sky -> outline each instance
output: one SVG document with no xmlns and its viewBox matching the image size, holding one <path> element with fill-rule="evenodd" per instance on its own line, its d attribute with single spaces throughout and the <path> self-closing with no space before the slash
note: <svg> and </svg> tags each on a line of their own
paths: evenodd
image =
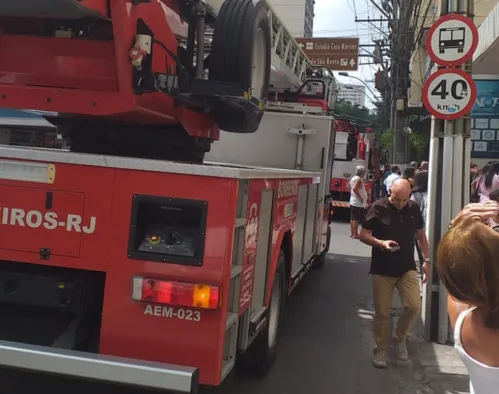
<svg viewBox="0 0 499 394">
<path fill-rule="evenodd" d="M 360 44 L 372 44 L 372 39 L 379 39 L 383 36 L 376 28 L 382 27 L 386 32 L 386 22 L 382 26 L 379 21 L 375 23 L 375 27 L 368 23 L 355 23 L 355 15 L 359 19 L 375 18 L 379 19 L 381 15 L 379 11 L 375 9 L 370 0 L 316 0 L 315 7 L 314 30 L 314 36 L 319 37 L 353 37 L 358 36 L 360 39 Z M 377 94 L 372 81 L 378 66 L 359 66 L 359 71 L 355 72 L 349 72 L 349 74 L 361 79 L 366 82 L 374 93 Z M 351 84 L 360 84 L 360 82 L 352 78 L 339 76 L 335 73 L 340 83 Z M 366 107 L 372 108 L 373 94 L 366 90 Z M 358 63 L 372 63 L 372 59 L 364 57 L 360 57 Z M 360 53 L 368 54 L 365 50 L 361 49 Z M 366 48 L 367 51 L 372 52 L 372 48 Z"/>
</svg>

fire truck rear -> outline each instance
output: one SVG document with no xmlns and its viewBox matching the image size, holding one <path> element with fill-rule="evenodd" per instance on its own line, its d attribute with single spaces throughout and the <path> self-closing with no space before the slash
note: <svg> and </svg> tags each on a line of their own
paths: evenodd
<svg viewBox="0 0 499 394">
<path fill-rule="evenodd" d="M 374 200 L 376 189 L 376 183 L 380 175 L 378 150 L 375 143 L 374 135 L 371 128 L 366 128 L 361 132 L 359 126 L 347 119 L 339 119 L 335 120 L 336 140 L 334 155 L 333 173 L 330 186 L 333 200 L 332 204 L 335 209 L 350 209 L 349 201 L 350 197 L 350 180 L 355 175 L 356 167 L 361 166 L 365 167 L 367 171 L 366 178 L 364 182 L 365 187 L 368 194 L 368 203 Z"/>
<path fill-rule="evenodd" d="M 0 95 L 4 108 L 35 110 L 56 125 L 68 142 L 70 150 L 0 146 L 0 307 L 2 318 L 0 333 L 0 362 L 2 366 L 184 393 L 196 393 L 199 384 L 219 386 L 234 368 L 236 361 L 256 375 L 264 375 L 274 363 L 283 308 L 287 297 L 312 266 L 323 267 L 330 236 L 329 192 L 334 144 L 333 118 L 327 115 L 335 99 L 336 83 L 329 69 L 315 68 L 266 2 L 247 0 L 160 0 L 146 2 L 115 0 L 11 0 L 0 3 Z"/>
</svg>

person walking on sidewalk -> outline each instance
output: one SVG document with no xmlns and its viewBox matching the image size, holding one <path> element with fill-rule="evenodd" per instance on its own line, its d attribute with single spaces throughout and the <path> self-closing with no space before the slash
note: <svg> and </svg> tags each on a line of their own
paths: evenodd
<svg viewBox="0 0 499 394">
<path fill-rule="evenodd" d="M 482 204 L 470 204 L 462 210 L 451 224 L 449 230 L 442 239 L 438 248 L 437 259 L 437 272 L 449 294 L 447 303 L 450 322 L 454 330 L 454 342 L 457 353 L 467 368 L 470 379 L 470 394 L 490 394 L 498 392 L 499 378 L 499 234 L 487 225 L 488 220 L 498 217 L 499 211 L 499 204 L 493 200 Z"/>
<path fill-rule="evenodd" d="M 365 208 L 367 205 L 367 200 L 368 196 L 365 187 L 363 179 L 366 173 L 366 170 L 364 166 L 356 166 L 356 175 L 349 181 L 350 195 L 350 200 L 349 200 L 351 215 L 350 221 L 351 231 L 350 237 L 357 239 L 359 238 L 358 229 L 359 225 L 364 219 Z"/>
<path fill-rule="evenodd" d="M 422 214 L 424 225 L 427 219 L 428 189 L 428 171 L 421 171 L 415 174 L 414 181 L 414 186 L 412 191 L 411 200 L 417 203 L 419 208 Z M 416 239 L 415 245 L 417 253 L 420 261 L 420 267 L 422 267 L 424 260 L 419 244 Z"/>
<path fill-rule="evenodd" d="M 387 190 L 388 195 L 393 184 L 396 180 L 401 178 L 401 171 L 399 167 L 397 166 L 392 166 L 392 171 L 390 175 L 385 179 L 384 184 Z"/>
<path fill-rule="evenodd" d="M 372 247 L 370 274 L 372 279 L 372 288 L 375 313 L 374 322 L 374 337 L 375 345 L 373 359 L 373 365 L 378 368 L 387 368 L 387 352 L 390 340 L 390 312 L 394 290 L 396 287 L 402 300 L 404 310 L 398 321 L 394 337 L 396 342 L 399 360 L 407 361 L 409 357 L 406 345 L 407 338 L 411 331 L 420 309 L 420 296 L 419 281 L 414 258 L 415 236 L 419 242 L 424 260 L 422 268 L 422 281 L 426 282 L 429 265 L 428 241 L 425 234 L 423 217 L 417 203 L 410 200 L 411 192 L 410 183 L 404 179 L 398 179 L 392 184 L 390 197 L 374 202 L 367 210 L 360 234 L 360 240 Z"/>
</svg>

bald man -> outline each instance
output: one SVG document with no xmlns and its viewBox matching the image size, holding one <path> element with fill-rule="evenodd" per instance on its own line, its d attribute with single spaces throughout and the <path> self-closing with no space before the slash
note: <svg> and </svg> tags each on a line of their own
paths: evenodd
<svg viewBox="0 0 499 394">
<path fill-rule="evenodd" d="M 409 181 L 402 179 L 398 179 L 392 184 L 390 196 L 384 199 L 375 201 L 367 210 L 360 234 L 360 240 L 372 247 L 372 253 L 370 271 L 375 312 L 373 332 L 375 345 L 373 357 L 373 365 L 378 368 L 387 368 L 387 351 L 389 347 L 390 335 L 390 312 L 394 290 L 396 287 L 403 303 L 404 310 L 398 321 L 397 327 L 393 336 L 396 342 L 399 361 L 408 361 L 409 357 L 406 345 L 407 338 L 411 331 L 420 309 L 420 299 L 419 280 L 414 259 L 415 237 L 419 242 L 424 259 L 422 271 L 423 279 L 425 284 L 430 262 L 427 239 L 424 230 L 424 221 L 417 203 L 410 200 L 411 188 Z"/>
</svg>

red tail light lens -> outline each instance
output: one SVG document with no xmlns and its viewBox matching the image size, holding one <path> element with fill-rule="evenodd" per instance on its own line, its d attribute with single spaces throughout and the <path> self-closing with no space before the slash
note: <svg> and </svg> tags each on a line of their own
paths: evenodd
<svg viewBox="0 0 499 394">
<path fill-rule="evenodd" d="M 139 277 L 134 277 L 132 283 L 132 300 L 163 304 L 191 307 L 206 309 L 216 309 L 219 307 L 220 287 L 201 284 L 194 284 L 161 280 Z"/>
</svg>

